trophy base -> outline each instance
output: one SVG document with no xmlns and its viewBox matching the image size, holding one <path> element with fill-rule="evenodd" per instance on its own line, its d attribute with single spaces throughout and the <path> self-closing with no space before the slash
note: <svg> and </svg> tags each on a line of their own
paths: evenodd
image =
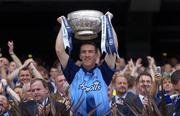
<svg viewBox="0 0 180 116">
<path fill-rule="evenodd" d="M 95 33 L 92 31 L 79 31 L 75 33 L 75 38 L 81 40 L 91 40 L 97 38 L 98 34 L 97 36 L 97 33 Z"/>
</svg>

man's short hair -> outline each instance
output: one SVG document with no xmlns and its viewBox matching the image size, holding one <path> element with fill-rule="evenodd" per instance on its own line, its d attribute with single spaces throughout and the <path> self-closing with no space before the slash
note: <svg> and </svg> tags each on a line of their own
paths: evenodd
<svg viewBox="0 0 180 116">
<path fill-rule="evenodd" d="M 91 45 L 95 47 L 96 54 L 98 49 L 96 43 L 92 41 L 83 41 L 80 46 L 80 50 L 82 46 L 85 45 Z"/>
<path fill-rule="evenodd" d="M 176 70 L 176 71 L 172 73 L 171 78 L 172 85 L 173 84 L 177 84 L 179 82 L 180 78 L 180 70 Z"/>
<path fill-rule="evenodd" d="M 127 76 L 126 79 L 127 77 L 128 87 L 129 88 L 133 88 L 133 86 L 134 86 L 136 81 L 136 77 L 132 76 Z"/>
<path fill-rule="evenodd" d="M 44 79 L 38 78 L 33 78 L 30 83 L 30 86 L 37 81 L 41 81 L 45 89 L 46 87 L 48 90 L 48 85 Z"/>
<path fill-rule="evenodd" d="M 118 77 L 119 78 L 124 78 L 128 81 L 126 77 L 119 72 L 115 72 L 113 76 L 112 83 L 113 84 L 115 84 Z"/>
<path fill-rule="evenodd" d="M 151 79 L 152 81 L 152 76 L 147 72 L 146 71 L 141 73 L 140 73 L 136 79 L 136 83 L 138 83 L 140 78 L 140 77 L 144 75 L 145 76 L 149 76 Z"/>
<path fill-rule="evenodd" d="M 22 85 L 18 85 L 14 87 L 14 90 L 18 88 L 22 89 Z"/>
<path fill-rule="evenodd" d="M 27 67 L 23 67 L 25 68 L 20 69 L 18 75 L 19 77 L 21 72 L 22 71 L 29 71 L 30 75 L 32 76 L 30 69 Z"/>
</svg>

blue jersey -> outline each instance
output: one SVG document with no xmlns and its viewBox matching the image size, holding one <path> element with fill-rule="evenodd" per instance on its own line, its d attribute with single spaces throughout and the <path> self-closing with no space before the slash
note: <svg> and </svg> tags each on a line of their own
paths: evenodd
<svg viewBox="0 0 180 116">
<path fill-rule="evenodd" d="M 83 67 L 82 66 L 80 67 L 76 65 L 75 64 L 72 60 L 69 59 L 68 63 L 64 71 L 64 74 L 67 80 L 70 84 L 70 96 L 72 105 L 72 109 L 73 113 L 75 111 L 76 115 L 83 115 L 83 116 L 87 115 L 87 113 L 91 111 L 97 107 L 96 112 L 95 110 L 94 115 L 98 115 L 97 116 L 101 115 L 107 111 L 109 110 L 109 102 L 107 90 L 108 90 L 107 87 L 110 83 L 111 82 L 114 71 L 111 70 L 105 62 L 102 65 L 98 66 L 97 65 L 92 69 L 89 71 L 88 71 Z"/>
</svg>

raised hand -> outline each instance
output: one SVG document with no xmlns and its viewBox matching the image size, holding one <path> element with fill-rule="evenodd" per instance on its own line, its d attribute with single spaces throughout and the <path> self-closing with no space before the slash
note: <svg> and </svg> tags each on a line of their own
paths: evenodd
<svg viewBox="0 0 180 116">
<path fill-rule="evenodd" d="M 107 15 L 111 20 L 113 18 L 113 14 L 111 12 L 107 11 L 105 15 Z"/>
<path fill-rule="evenodd" d="M 155 64 L 155 61 L 153 57 L 149 56 L 147 56 L 147 58 L 149 65 L 150 69 L 151 67 L 152 69 Z"/>
<path fill-rule="evenodd" d="M 149 65 L 149 69 L 151 70 L 149 70 L 151 75 L 153 79 L 154 82 L 155 80 L 155 75 L 156 71 L 155 73 L 156 68 L 155 61 L 153 57 L 149 56 L 147 56 L 147 58 Z"/>
<path fill-rule="evenodd" d="M 140 58 L 139 57 L 136 61 L 135 67 L 138 68 L 140 68 L 142 66 L 141 61 L 142 63 L 142 59 Z"/>
<path fill-rule="evenodd" d="M 13 41 L 8 41 L 9 52 L 10 54 L 14 52 L 14 45 Z"/>
<path fill-rule="evenodd" d="M 135 67 L 134 63 L 133 62 L 132 57 L 129 62 L 128 60 L 128 65 L 130 70 L 133 71 Z"/>
<path fill-rule="evenodd" d="M 1 79 L 1 82 L 4 88 L 7 84 L 7 80 L 5 79 Z"/>
<path fill-rule="evenodd" d="M 24 62 L 23 66 L 26 67 L 30 65 L 30 64 L 34 62 L 33 59 L 28 59 Z"/>
<path fill-rule="evenodd" d="M 63 17 L 65 16 L 61 16 L 57 18 L 57 20 L 61 25 L 62 21 L 62 17 Z"/>
</svg>

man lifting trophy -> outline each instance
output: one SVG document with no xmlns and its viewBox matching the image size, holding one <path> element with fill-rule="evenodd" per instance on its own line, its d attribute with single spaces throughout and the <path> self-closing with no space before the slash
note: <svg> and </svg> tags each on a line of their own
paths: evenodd
<svg viewBox="0 0 180 116">
<path fill-rule="evenodd" d="M 117 50 L 118 46 L 117 37 L 113 27 L 111 23 L 111 20 L 113 16 L 109 11 L 104 15 L 102 12 L 94 10 L 78 10 L 80 11 L 75 11 L 68 14 L 67 17 L 62 16 L 57 19 L 61 26 L 60 30 L 57 36 L 55 50 L 56 48 L 56 53 L 61 64 L 63 72 L 67 80 L 70 85 L 70 89 L 69 91 L 71 103 L 71 112 L 76 115 L 93 115 L 97 116 L 102 115 L 109 115 L 111 111 L 109 106 L 108 93 L 107 94 L 108 86 L 112 79 L 113 73 L 114 75 L 116 57 L 118 54 Z M 69 48 L 68 49 L 69 54 L 72 49 L 72 39 L 73 34 L 76 39 L 82 40 L 82 43 L 80 47 L 79 57 L 81 61 L 81 65 L 76 65 L 74 61 L 70 57 L 68 53 L 67 54 L 65 49 Z M 99 65 L 96 64 L 97 56 L 97 45 L 90 40 L 97 38 L 100 31 L 101 33 L 101 52 L 105 54 L 104 61 Z"/>
</svg>

